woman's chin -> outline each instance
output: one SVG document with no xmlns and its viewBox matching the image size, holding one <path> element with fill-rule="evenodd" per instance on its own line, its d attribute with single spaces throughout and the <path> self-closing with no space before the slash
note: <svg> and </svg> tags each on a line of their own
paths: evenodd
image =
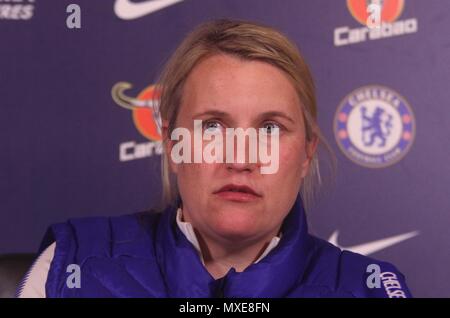
<svg viewBox="0 0 450 318">
<path fill-rule="evenodd" d="M 219 236 L 227 240 L 244 240 L 253 238 L 262 232 L 258 227 L 258 222 L 255 222 L 255 218 L 248 215 L 238 215 L 240 216 L 226 217 L 222 217 L 215 220 L 214 225 L 214 232 Z"/>
</svg>

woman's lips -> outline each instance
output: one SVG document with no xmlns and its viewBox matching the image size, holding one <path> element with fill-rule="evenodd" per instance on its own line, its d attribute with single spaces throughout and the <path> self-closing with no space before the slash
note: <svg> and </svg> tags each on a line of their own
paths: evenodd
<svg viewBox="0 0 450 318">
<path fill-rule="evenodd" d="M 251 188 L 251 187 L 244 184 L 235 184 L 231 183 L 222 187 L 218 190 L 213 193 L 217 195 L 221 198 L 227 200 L 239 202 L 249 202 L 254 201 L 262 197 L 262 195 L 256 191 Z"/>
<path fill-rule="evenodd" d="M 241 202 L 249 202 L 254 201 L 260 198 L 259 196 L 249 193 L 243 192 L 227 191 L 223 191 L 221 192 L 217 192 L 216 195 L 217 195 L 221 198 L 227 200 Z"/>
<path fill-rule="evenodd" d="M 261 198 L 260 197 L 260 196 L 245 192 L 229 191 L 223 191 L 215 193 L 217 195 L 221 198 L 227 200 L 239 202 L 249 202 L 254 201 Z"/>
</svg>

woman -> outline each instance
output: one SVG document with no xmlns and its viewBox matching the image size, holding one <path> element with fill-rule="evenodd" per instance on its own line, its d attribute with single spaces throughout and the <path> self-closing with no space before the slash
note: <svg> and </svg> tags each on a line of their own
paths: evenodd
<svg viewBox="0 0 450 318">
<path fill-rule="evenodd" d="M 20 291 L 21 297 L 264 297 L 410 297 L 403 275 L 392 265 L 339 249 L 325 241 L 308 234 L 305 211 L 314 195 L 319 179 L 317 145 L 324 142 L 317 124 L 317 109 L 313 81 L 309 70 L 294 44 L 276 30 L 253 23 L 225 20 L 218 20 L 201 25 L 188 35 L 167 64 L 159 85 L 161 93 L 160 110 L 165 153 L 163 157 L 162 168 L 166 206 L 163 213 L 143 213 L 119 217 L 74 219 L 51 227 L 43 245 L 45 249 L 31 270 Z M 268 162 L 237 159 L 238 149 L 250 149 L 250 138 L 239 147 L 232 143 L 235 137 L 221 141 L 214 155 L 216 159 L 222 159 L 230 153 L 233 160 L 189 162 L 175 159 L 176 155 L 191 159 L 195 156 L 187 152 L 200 145 L 192 139 L 187 140 L 187 147 L 181 151 L 174 133 L 178 127 L 194 133 L 201 119 L 201 132 L 224 136 L 233 128 L 247 130 L 256 129 L 259 141 L 263 135 L 273 137 L 263 145 L 279 160 L 273 173 L 261 173 Z M 72 263 L 79 267 L 81 280 L 78 285 L 69 283 L 72 271 L 66 272 Z M 213 139 L 202 138 L 200 146 L 207 146 Z"/>
</svg>

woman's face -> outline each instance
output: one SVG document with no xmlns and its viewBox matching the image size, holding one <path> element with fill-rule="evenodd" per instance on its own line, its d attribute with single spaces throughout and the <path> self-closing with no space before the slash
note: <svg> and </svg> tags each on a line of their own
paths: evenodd
<svg viewBox="0 0 450 318">
<path fill-rule="evenodd" d="M 225 128 L 266 128 L 266 133 L 272 128 L 279 127 L 279 167 L 276 173 L 262 175 L 260 162 L 250 163 L 247 156 L 246 163 L 175 163 L 169 158 L 171 169 L 177 176 L 178 186 L 183 204 L 183 216 L 203 237 L 229 243 L 246 241 L 250 242 L 273 237 L 278 232 L 283 220 L 292 206 L 300 189 L 302 178 L 306 175 L 310 160 L 306 153 L 305 128 L 299 99 L 293 86 L 285 73 L 270 64 L 258 61 L 244 61 L 225 54 L 210 56 L 198 64 L 192 71 L 186 80 L 176 126 L 187 128 L 194 137 L 194 119 L 202 119 L 203 129 L 223 131 L 225 137 Z M 250 188 L 259 195 L 242 195 L 218 191 L 228 184 L 244 185 Z M 166 150 L 170 158 L 172 148 L 178 141 L 169 141 Z M 245 150 L 248 155 L 248 139 Z M 209 142 L 203 140 L 203 148 Z M 167 125 L 164 130 L 167 134 Z"/>
</svg>

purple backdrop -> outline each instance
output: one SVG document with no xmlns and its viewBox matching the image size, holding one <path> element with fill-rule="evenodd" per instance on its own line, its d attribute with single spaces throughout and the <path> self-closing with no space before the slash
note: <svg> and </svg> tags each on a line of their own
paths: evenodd
<svg viewBox="0 0 450 318">
<path fill-rule="evenodd" d="M 160 198 L 158 133 L 152 132 L 150 110 L 137 107 L 133 110 L 120 107 L 112 97 L 112 88 L 116 83 L 127 82 L 133 86 L 124 93 L 138 100 L 151 98 L 151 88 L 164 62 L 185 34 L 199 23 L 209 19 L 225 17 L 259 21 L 279 29 L 297 43 L 311 66 L 317 85 L 320 124 L 337 157 L 338 169 L 335 186 L 324 193 L 320 201 L 308 215 L 315 234 L 342 246 L 394 263 L 406 274 L 412 292 L 417 296 L 449 297 L 450 234 L 449 230 L 450 176 L 449 156 L 450 116 L 447 109 L 450 98 L 450 2 L 446 0 L 420 1 L 385 0 L 381 19 L 391 24 L 372 36 L 359 20 L 365 17 L 357 1 L 305 0 L 183 0 L 149 14 L 144 14 L 149 1 L 42 0 L 14 2 L 0 0 L 0 95 L 1 99 L 0 118 L 2 149 L 0 157 L 0 253 L 35 251 L 47 226 L 70 217 L 126 214 L 146 209 Z M 66 8 L 72 2 L 81 7 L 81 29 L 68 29 Z M 133 8 L 143 16 L 125 16 L 134 12 L 125 6 L 137 3 L 144 6 Z M 398 153 L 389 157 L 387 153 L 398 148 Z M 406 105 L 403 111 L 398 103 Z M 357 150 L 361 158 L 354 157 Z"/>
</svg>

